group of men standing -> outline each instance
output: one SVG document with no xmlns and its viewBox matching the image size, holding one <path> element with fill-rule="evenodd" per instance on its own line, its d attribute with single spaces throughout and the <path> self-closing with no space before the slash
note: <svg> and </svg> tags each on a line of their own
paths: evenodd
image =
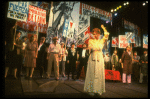
<svg viewBox="0 0 150 99">
<path fill-rule="evenodd" d="M 55 80 L 59 80 L 59 74 L 61 73 L 62 77 L 66 77 L 65 72 L 67 73 L 69 80 L 69 75 L 71 71 L 72 75 L 72 79 L 74 80 L 79 79 L 82 68 L 84 65 L 84 72 L 86 72 L 86 68 L 89 54 L 89 51 L 87 49 L 87 45 L 85 44 L 83 44 L 83 48 L 81 50 L 77 51 L 77 50 L 74 43 L 71 44 L 71 48 L 67 49 L 66 48 L 64 43 L 62 41 L 59 45 L 57 41 L 58 39 L 59 38 L 55 37 L 51 40 L 53 40 L 53 43 L 49 45 L 48 49 L 47 50 L 47 55 L 43 54 L 45 53 L 46 46 L 44 44 L 42 37 L 41 40 L 41 42 L 39 46 L 38 53 L 38 62 L 37 60 L 39 66 L 38 66 L 40 70 L 41 77 L 43 77 L 44 65 L 46 58 L 48 63 L 47 65 L 46 74 L 46 78 L 49 79 L 51 75 L 52 70 L 52 66 L 54 66 L 54 68 Z M 76 63 L 78 59 L 78 54 L 79 56 L 79 60 L 80 64 L 76 69 Z M 77 69 L 77 76 L 75 79 L 75 73 Z M 66 66 L 66 70 L 65 68 Z M 60 71 L 61 69 L 61 72 Z"/>
<path fill-rule="evenodd" d="M 144 56 L 143 54 L 140 59 L 140 56 L 138 56 L 136 51 L 135 50 L 133 54 L 132 52 L 132 48 L 129 46 L 127 46 L 126 49 L 126 51 L 124 51 L 120 59 L 120 61 L 117 54 L 117 50 L 114 50 L 114 52 L 111 57 L 108 56 L 108 52 L 104 58 L 105 64 L 105 69 L 113 70 L 115 71 L 119 71 L 122 75 L 122 82 L 125 83 L 131 83 L 131 75 L 133 76 L 133 80 L 140 82 L 138 83 L 143 83 L 143 77 L 147 77 L 147 82 L 148 80 L 148 73 L 147 75 L 148 69 L 148 58 L 147 51 L 144 51 Z"/>
</svg>

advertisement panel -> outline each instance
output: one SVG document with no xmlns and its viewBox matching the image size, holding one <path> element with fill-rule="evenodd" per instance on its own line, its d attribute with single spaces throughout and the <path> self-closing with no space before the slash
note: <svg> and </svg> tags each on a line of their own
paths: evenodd
<svg viewBox="0 0 150 99">
<path fill-rule="evenodd" d="M 120 43 L 118 41 L 118 37 L 112 37 L 112 47 L 118 47 L 118 43 Z"/>
<path fill-rule="evenodd" d="M 135 43 L 135 33 L 131 32 L 125 32 L 125 33 L 128 43 Z"/>
<path fill-rule="evenodd" d="M 92 6 L 82 3 L 80 3 L 80 14 L 85 15 L 86 15 L 100 19 L 109 21 L 110 23 L 112 20 L 112 13 L 102 10 Z"/>
<path fill-rule="evenodd" d="M 28 17 L 28 21 L 32 21 L 37 23 L 46 24 L 46 10 L 36 7 L 32 6 L 33 5 L 29 5 L 29 12 Z"/>
<path fill-rule="evenodd" d="M 10 18 L 22 21 L 26 22 L 27 20 L 29 9 L 29 2 L 17 2 L 11 1 L 13 2 L 9 2 L 8 9 L 7 17 Z"/>
<path fill-rule="evenodd" d="M 143 35 L 143 48 L 149 49 L 148 48 L 148 35 Z"/>
<path fill-rule="evenodd" d="M 120 35 L 118 36 L 119 40 L 119 48 L 126 48 L 129 44 L 127 41 L 126 36 L 127 35 Z"/>
</svg>

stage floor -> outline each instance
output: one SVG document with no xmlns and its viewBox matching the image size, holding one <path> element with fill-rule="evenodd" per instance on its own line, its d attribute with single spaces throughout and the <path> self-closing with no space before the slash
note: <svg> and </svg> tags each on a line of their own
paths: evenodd
<svg viewBox="0 0 150 99">
<path fill-rule="evenodd" d="M 88 93 L 83 92 L 84 84 L 84 79 L 82 79 L 78 81 L 73 81 L 72 79 L 68 80 L 67 81 L 67 77 L 65 78 L 61 77 L 61 74 L 60 76 L 60 80 L 58 81 L 57 82 L 54 78 L 54 74 L 50 79 L 40 78 L 38 75 L 40 74 L 36 71 L 35 70 L 33 77 L 33 79 L 29 80 L 30 79 L 25 79 L 25 77 L 23 76 L 17 80 L 14 79 L 10 77 L 4 79 L 4 84 L 5 88 L 3 88 L 4 94 L 3 98 L 4 97 L 22 97 L 40 98 L 88 98 L 92 97 L 87 94 Z M 105 89 L 106 87 L 106 93 L 101 94 L 101 98 L 148 98 L 148 83 L 139 84 L 138 82 L 132 81 L 132 83 L 130 84 L 123 84 L 122 82 L 118 81 L 116 81 L 106 80 Z M 71 79 L 71 74 L 70 77 Z"/>
</svg>

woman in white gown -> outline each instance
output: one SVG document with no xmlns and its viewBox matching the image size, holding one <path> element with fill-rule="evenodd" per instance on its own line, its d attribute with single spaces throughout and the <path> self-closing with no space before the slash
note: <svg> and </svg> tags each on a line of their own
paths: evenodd
<svg viewBox="0 0 150 99">
<path fill-rule="evenodd" d="M 99 37 L 101 32 L 99 31 L 101 30 L 97 28 L 93 29 L 92 34 L 93 34 L 93 38 L 91 39 L 89 39 L 88 47 L 90 51 L 91 54 L 90 55 L 88 61 L 86 76 L 85 81 L 84 87 L 84 91 L 89 93 L 91 95 L 97 94 L 101 95 L 104 91 L 105 93 L 105 79 L 104 62 L 102 49 L 104 45 L 104 43 L 108 38 L 109 34 L 103 25 L 100 26 L 103 28 L 104 32 L 104 36 L 100 41 Z"/>
</svg>

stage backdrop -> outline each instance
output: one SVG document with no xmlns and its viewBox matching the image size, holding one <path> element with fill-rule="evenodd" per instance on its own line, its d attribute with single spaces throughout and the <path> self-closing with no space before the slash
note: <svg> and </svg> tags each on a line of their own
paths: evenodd
<svg viewBox="0 0 150 99">
<path fill-rule="evenodd" d="M 66 1 L 64 2 L 54 2 L 50 4 L 52 4 L 51 6 L 49 20 L 47 34 L 46 41 L 47 43 L 51 43 L 51 37 L 52 39 L 55 35 L 56 36 L 58 37 L 60 42 L 66 42 L 66 37 L 67 37 L 67 41 L 68 41 L 67 43 L 69 47 L 70 43 L 78 41 L 77 40 L 78 27 L 79 21 L 79 10 L 80 2 L 76 1 L 66 2 Z M 67 26 L 69 27 L 66 27 Z M 65 35 L 62 35 L 63 34 Z M 67 36 L 66 35 L 67 33 Z"/>
<path fill-rule="evenodd" d="M 84 4 L 77 1 L 72 1 L 68 2 L 68 1 L 66 2 L 51 2 L 51 6 L 50 10 L 49 21 L 48 25 L 46 41 L 47 43 L 51 43 L 53 41 L 51 41 L 54 36 L 56 36 L 58 37 L 60 42 L 66 42 L 66 37 L 67 39 L 67 46 L 71 46 L 69 45 L 73 42 L 76 43 L 76 47 L 82 47 L 80 46 L 84 43 L 88 43 L 89 38 L 91 37 L 90 28 L 90 17 L 94 17 L 100 19 L 110 22 L 112 21 L 112 14 L 103 10 L 97 8 Z M 70 28 L 72 24 L 72 26 L 74 27 Z"/>
<path fill-rule="evenodd" d="M 133 41 L 134 45 L 133 47 L 141 47 L 141 32 L 140 28 L 136 25 L 124 19 L 124 23 L 123 21 L 124 25 L 124 28 L 132 32 L 133 34 L 132 33 L 132 38 L 128 40 L 130 44 L 130 41 L 132 43 Z M 128 31 L 124 33 L 126 34 L 130 33 L 128 32 Z"/>
</svg>

